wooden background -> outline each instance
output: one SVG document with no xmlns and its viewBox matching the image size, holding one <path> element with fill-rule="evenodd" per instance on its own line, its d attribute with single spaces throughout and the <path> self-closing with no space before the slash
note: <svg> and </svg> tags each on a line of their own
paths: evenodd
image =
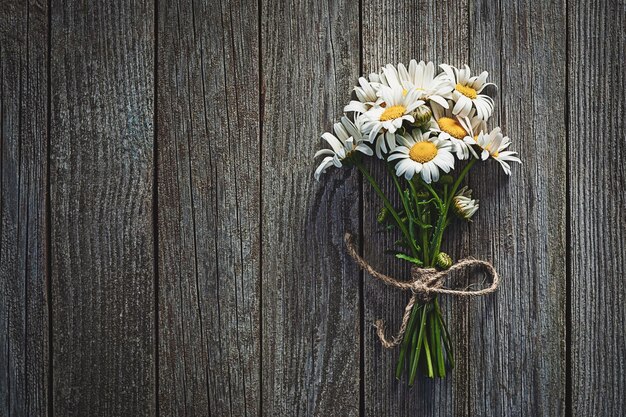
<svg viewBox="0 0 626 417">
<path fill-rule="evenodd" d="M 423 416 L 622 416 L 626 414 L 626 178 L 624 166 L 626 133 L 626 3 L 622 1 L 361 0 L 160 1 L 4 0 L 0 1 L 0 185 L 0 416 Z M 318 137 L 337 119 L 359 75 L 411 57 L 487 70 L 499 87 L 495 120 L 512 139 L 524 162 L 509 179 L 492 163 L 473 171 L 469 182 L 482 204 L 472 225 L 458 225 L 444 245 L 456 258 L 469 255 L 492 261 L 505 279 L 498 294 L 473 301 L 442 299 L 453 332 L 459 367 L 443 382 L 422 378 L 411 391 L 393 378 L 397 352 L 381 349 L 371 322 L 381 316 L 395 329 L 408 296 L 360 274 L 341 244 L 344 230 L 358 233 L 363 254 L 379 269 L 400 276 L 407 268 L 381 254 L 392 238 L 378 234 L 374 218 L 379 202 L 354 171 L 335 171 L 316 184 L 312 156 L 322 143 Z"/>
</svg>

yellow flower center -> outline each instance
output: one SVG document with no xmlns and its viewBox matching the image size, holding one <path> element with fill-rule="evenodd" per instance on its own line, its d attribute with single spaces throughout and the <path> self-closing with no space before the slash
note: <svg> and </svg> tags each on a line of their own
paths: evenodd
<svg viewBox="0 0 626 417">
<path fill-rule="evenodd" d="M 396 105 L 386 108 L 385 110 L 380 117 L 380 121 L 386 121 L 393 120 L 402 116 L 405 114 L 406 109 L 404 106 L 400 105 Z"/>
<path fill-rule="evenodd" d="M 432 142 L 424 141 L 423 142 L 419 142 L 412 146 L 409 152 L 409 157 L 414 161 L 421 163 L 425 163 L 430 161 L 436 157 L 438 152 L 437 148 Z"/>
<path fill-rule="evenodd" d="M 476 99 L 477 97 L 477 93 L 475 89 L 471 87 L 462 85 L 457 83 L 455 87 L 455 89 L 461 93 L 462 94 L 471 99 Z"/>
<path fill-rule="evenodd" d="M 465 137 L 467 133 L 458 121 L 452 118 L 446 117 L 441 117 L 438 121 L 439 128 L 443 131 L 458 139 L 461 139 Z"/>
</svg>

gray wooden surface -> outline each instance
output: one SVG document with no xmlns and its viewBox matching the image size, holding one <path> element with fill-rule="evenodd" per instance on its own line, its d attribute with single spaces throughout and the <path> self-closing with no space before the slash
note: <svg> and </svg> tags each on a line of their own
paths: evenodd
<svg viewBox="0 0 626 417">
<path fill-rule="evenodd" d="M 0 0 L 0 416 L 242 416 L 246 415 L 393 416 L 622 416 L 626 414 L 626 230 L 625 121 L 626 4 L 623 0 L 579 1 L 396 0 L 364 1 L 147 1 L 91 2 L 79 0 Z M 487 70 L 498 85 L 495 119 L 512 138 L 524 162 L 509 179 L 492 164 L 474 170 L 468 181 L 482 204 L 472 224 L 455 223 L 443 247 L 456 258 L 469 255 L 492 261 L 505 279 L 497 295 L 470 301 L 441 298 L 452 331 L 459 365 L 445 381 L 420 380 L 412 390 L 395 380 L 393 372 L 398 352 L 380 347 L 371 322 L 382 317 L 395 330 L 408 296 L 382 285 L 359 271 L 343 251 L 343 231 L 358 233 L 362 253 L 378 268 L 396 276 L 408 272 L 405 265 L 381 254 L 393 237 L 380 234 L 374 218 L 380 203 L 355 171 L 333 171 L 317 184 L 312 175 L 320 133 L 332 127 L 359 75 L 411 57 Z"/>
<path fill-rule="evenodd" d="M 153 155 L 154 131 L 154 6 L 151 2 L 125 3 L 88 3 L 70 1 L 52 1 L 50 11 L 50 70 L 49 243 L 51 310 L 52 414 L 57 416 L 78 415 L 148 415 L 154 413 L 156 400 L 155 349 L 156 326 L 155 315 L 153 196 L 155 161 Z"/>
</svg>

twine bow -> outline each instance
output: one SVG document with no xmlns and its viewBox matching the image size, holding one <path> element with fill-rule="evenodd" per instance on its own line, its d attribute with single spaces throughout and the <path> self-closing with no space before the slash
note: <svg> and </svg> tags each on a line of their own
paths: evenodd
<svg viewBox="0 0 626 417">
<path fill-rule="evenodd" d="M 375 322 L 378 336 L 384 348 L 391 348 L 401 343 L 404 334 L 414 305 L 418 299 L 424 302 L 430 301 L 438 294 L 446 294 L 464 297 L 472 297 L 481 296 L 495 292 L 499 284 L 499 276 L 491 263 L 484 261 L 470 258 L 462 259 L 447 270 L 439 271 L 433 268 L 421 268 L 414 266 L 411 270 L 411 281 L 400 281 L 377 271 L 362 258 L 357 252 L 350 233 L 346 233 L 344 239 L 348 252 L 360 268 L 386 284 L 400 289 L 404 291 L 411 290 L 412 295 L 405 308 L 401 326 L 396 336 L 389 339 L 385 336 L 384 322 L 380 319 Z M 489 287 L 478 290 L 461 290 L 445 288 L 443 284 L 446 278 L 454 271 L 459 270 L 463 271 L 480 265 L 491 279 L 492 283 Z"/>
</svg>

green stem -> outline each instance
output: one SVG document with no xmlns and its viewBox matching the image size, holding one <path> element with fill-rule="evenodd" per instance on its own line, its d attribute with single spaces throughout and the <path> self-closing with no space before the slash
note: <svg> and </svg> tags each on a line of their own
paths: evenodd
<svg viewBox="0 0 626 417">
<path fill-rule="evenodd" d="M 455 195 L 458 188 L 465 177 L 469 171 L 476 162 L 477 160 L 476 158 L 472 158 L 468 164 L 464 168 L 461 172 L 459 176 L 454 184 L 452 189 L 445 203 L 446 211 L 449 206 L 452 200 Z"/>
<path fill-rule="evenodd" d="M 433 237 L 432 253 L 431 255 L 434 260 L 439 253 L 442 241 L 443 233 L 448 224 L 448 214 L 453 198 L 455 195 L 457 190 L 465 177 L 474 164 L 476 163 L 477 159 L 473 158 L 469 162 L 464 168 L 455 182 L 450 192 L 445 199 L 445 202 L 441 208 L 441 211 Z"/>
<path fill-rule="evenodd" d="M 427 231 L 425 227 L 420 227 L 420 237 L 421 241 L 424 260 L 424 265 L 428 267 L 430 263 L 429 258 L 428 240 L 427 235 Z M 425 224 L 425 216 L 424 209 L 420 205 L 416 205 L 416 209 L 419 217 L 422 224 Z"/>
<path fill-rule="evenodd" d="M 404 193 L 399 183 L 395 174 L 392 170 L 388 163 L 386 163 L 387 170 L 393 181 L 397 191 L 401 199 L 404 208 L 406 213 L 409 218 L 412 218 L 413 214 L 412 209 L 411 211 L 405 198 Z"/>
<path fill-rule="evenodd" d="M 434 376 L 433 368 L 432 363 L 430 349 L 428 340 L 428 336 L 425 336 L 423 341 L 424 345 L 425 355 L 426 353 L 426 359 L 428 371 L 428 376 L 431 378 L 435 377 Z"/>
<path fill-rule="evenodd" d="M 405 181 L 409 184 L 409 188 L 412 196 L 413 197 L 413 201 L 417 209 L 419 201 L 417 195 L 417 191 L 413 182 L 414 181 L 409 180 Z"/>
<path fill-rule="evenodd" d="M 445 365 L 444 361 L 442 344 L 441 339 L 441 330 L 439 322 L 439 318 L 437 313 L 434 308 L 431 314 L 431 322 L 434 328 L 435 348 L 437 362 L 438 372 L 438 377 L 445 377 Z"/>
<path fill-rule="evenodd" d="M 387 169 L 399 194 L 409 222 L 409 230 L 377 183 L 360 161 L 355 164 L 382 200 L 386 208 L 392 215 L 410 246 L 413 256 L 418 257 L 418 251 L 414 236 L 413 223 L 420 225 L 420 234 L 424 256 L 424 266 L 432 267 L 440 248 L 444 231 L 449 223 L 448 215 L 452 200 L 467 174 L 477 160 L 472 158 L 463 169 L 451 188 L 444 184 L 442 199 L 432 186 L 420 180 L 423 186 L 429 191 L 436 203 L 439 213 L 439 217 L 429 243 L 428 229 L 425 225 L 430 224 L 430 205 L 423 207 L 419 203 L 415 186 L 412 181 L 408 181 L 411 198 L 407 197 L 394 173 L 390 170 L 390 166 L 386 164 Z M 409 375 L 409 386 L 413 386 L 421 356 L 427 368 L 427 375 L 432 378 L 436 375 L 440 377 L 446 377 L 445 367 L 444 348 L 451 367 L 455 366 L 450 337 L 449 333 L 443 318 L 437 297 L 432 302 L 422 305 L 416 304 L 413 309 L 402 344 L 399 358 L 396 369 L 396 376 L 399 380 L 405 367 L 404 365 L 408 355 Z M 422 316 L 417 328 L 417 316 Z"/>
<path fill-rule="evenodd" d="M 386 167 L 389 174 L 393 181 L 399 196 L 402 202 L 404 209 L 409 221 L 409 233 L 411 241 L 410 243 L 411 247 L 415 241 L 414 231 L 415 215 L 410 205 L 410 201 L 407 201 L 404 191 L 401 187 L 397 177 L 390 164 L 386 163 Z"/>
<path fill-rule="evenodd" d="M 418 258 L 418 251 L 413 240 L 411 238 L 410 234 L 405 225 L 394 208 L 377 183 L 360 161 L 356 161 L 355 164 L 359 170 L 368 181 L 374 190 L 379 196 L 383 201 L 384 204 L 387 209 L 393 216 L 401 231 L 407 240 L 409 244 L 414 257 Z"/>
<path fill-rule="evenodd" d="M 398 361 L 396 368 L 396 378 L 400 379 L 402 372 L 404 368 L 404 361 L 409 342 L 414 331 L 415 324 L 417 315 L 421 307 L 420 305 L 415 305 L 412 311 L 404 338 L 402 343 Z"/>
<path fill-rule="evenodd" d="M 442 312 L 437 299 L 435 299 L 434 304 L 441 327 L 443 331 L 442 335 L 446 350 L 448 359 L 450 363 L 450 367 L 453 368 L 455 367 L 454 354 L 452 347 L 452 342 L 446 325 L 442 315 Z"/>
<path fill-rule="evenodd" d="M 420 180 L 422 184 L 433 196 L 436 201 L 439 208 L 440 209 L 444 208 L 443 207 L 443 202 L 437 193 L 430 184 L 429 184 L 425 182 L 420 178 Z"/>
<path fill-rule="evenodd" d="M 444 210 L 440 215 L 433 236 L 432 255 L 432 259 L 435 259 L 439 253 L 442 241 L 443 233 L 447 225 L 447 219 L 448 211 Z"/>
<path fill-rule="evenodd" d="M 422 345 L 425 340 L 424 333 L 426 325 L 426 314 L 428 309 L 428 305 L 424 305 L 422 311 L 418 336 L 418 339 L 415 348 L 413 357 L 411 361 L 410 373 L 409 380 L 409 386 L 413 386 L 419 361 L 420 354 L 422 349 Z"/>
</svg>

